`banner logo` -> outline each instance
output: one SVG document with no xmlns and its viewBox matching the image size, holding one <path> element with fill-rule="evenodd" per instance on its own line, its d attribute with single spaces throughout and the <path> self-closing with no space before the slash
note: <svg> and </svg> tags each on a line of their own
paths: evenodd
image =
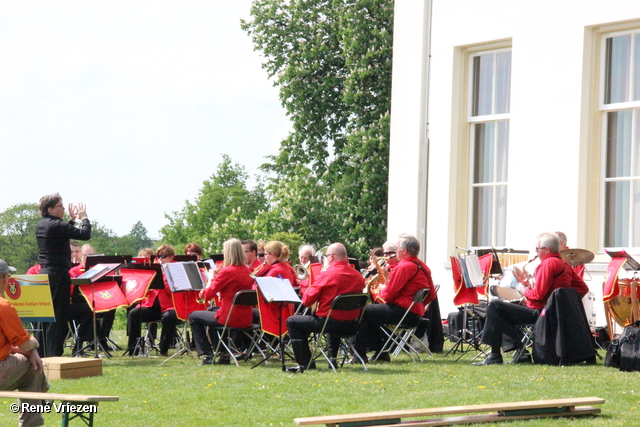
<svg viewBox="0 0 640 427">
<path fill-rule="evenodd" d="M 16 300 L 20 297 L 21 293 L 21 289 L 20 285 L 15 279 L 11 278 L 10 277 L 6 291 L 7 296 L 12 299 Z"/>
</svg>

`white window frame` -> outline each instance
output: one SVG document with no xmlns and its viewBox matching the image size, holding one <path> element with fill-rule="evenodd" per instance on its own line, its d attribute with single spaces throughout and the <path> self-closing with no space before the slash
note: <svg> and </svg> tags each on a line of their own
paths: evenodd
<svg viewBox="0 0 640 427">
<path fill-rule="evenodd" d="M 636 101 L 619 102 L 611 104 L 605 104 L 606 72 L 606 57 L 607 39 L 625 35 L 632 35 L 631 51 L 633 56 L 634 36 L 640 34 L 640 28 L 627 29 L 629 30 L 611 32 L 602 34 L 600 42 L 600 70 L 598 103 L 601 117 L 601 128 L 600 145 L 601 151 L 600 164 L 601 168 L 600 179 L 600 191 L 599 234 L 600 248 L 606 248 L 606 216 L 607 212 L 606 207 L 606 183 L 611 182 L 620 182 L 627 181 L 631 183 L 631 191 L 635 180 L 640 186 L 640 168 L 635 171 L 635 175 L 620 177 L 607 178 L 607 140 L 608 130 L 607 115 L 611 112 L 621 112 L 627 110 L 632 110 L 632 123 L 634 115 L 640 115 L 640 100 Z M 640 217 L 640 211 L 634 212 L 630 205 L 628 239 L 629 245 L 625 246 L 635 251 L 640 250 L 640 241 L 636 242 L 636 246 L 633 245 L 634 226 L 640 228 L 640 221 L 634 221 L 634 217 Z M 633 142 L 640 130 L 640 126 L 632 124 L 631 147 L 631 158 L 633 159 L 638 148 Z M 632 60 L 630 72 L 631 83 L 628 87 L 631 95 L 633 92 L 633 79 L 634 65 Z M 634 201 L 631 197 L 630 202 Z"/>
<path fill-rule="evenodd" d="M 468 77 L 467 126 L 469 126 L 469 138 L 467 142 L 469 149 L 468 205 L 467 224 L 468 235 L 467 233 L 468 247 L 487 246 L 483 244 L 479 245 L 473 245 L 473 238 L 475 234 L 474 223 L 475 212 L 474 209 L 474 189 L 480 187 L 492 187 L 496 189 L 499 187 L 505 187 L 508 192 L 508 168 L 507 171 L 507 181 L 496 181 L 488 183 L 474 183 L 475 137 L 476 124 L 494 122 L 506 121 L 510 122 L 510 113 L 473 116 L 473 105 L 474 58 L 480 56 L 493 54 L 494 55 L 504 52 L 512 52 L 512 47 L 505 48 L 481 50 L 469 52 L 468 61 Z M 491 240 L 487 245 L 500 246 L 506 245 L 506 217 L 504 225 L 498 223 L 497 213 L 498 207 L 495 202 L 496 192 L 494 189 L 491 215 L 492 223 Z M 494 71 L 493 78 L 492 106 L 495 106 L 495 98 L 496 94 L 495 87 L 497 73 Z M 500 234 L 504 236 L 505 242 L 498 242 L 496 237 Z M 498 150 L 495 150 L 494 157 L 494 165 L 498 164 L 497 160 Z M 500 224 L 502 228 L 502 233 L 497 233 Z M 508 202 L 504 208 L 508 209 Z M 493 172 L 495 177 L 496 172 L 495 168 Z"/>
</svg>

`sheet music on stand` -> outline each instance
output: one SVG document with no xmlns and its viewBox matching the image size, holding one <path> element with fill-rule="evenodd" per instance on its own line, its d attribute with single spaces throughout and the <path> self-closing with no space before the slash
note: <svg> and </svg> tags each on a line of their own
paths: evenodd
<svg viewBox="0 0 640 427">
<path fill-rule="evenodd" d="M 480 266 L 479 260 L 477 254 L 471 254 L 464 256 L 459 256 L 460 264 L 464 278 L 466 288 L 480 287 L 484 287 L 484 277 L 482 272 Z"/>
<path fill-rule="evenodd" d="M 640 265 L 631 255 L 627 253 L 625 249 L 621 248 L 605 248 L 604 251 L 612 258 L 626 258 L 626 261 L 624 265 L 625 270 L 632 270 L 636 271 L 640 270 Z"/>
<path fill-rule="evenodd" d="M 199 291 L 204 288 L 205 284 L 199 269 L 196 263 L 192 261 L 187 262 L 178 262 L 162 264 L 171 292 L 195 291 Z"/>
<path fill-rule="evenodd" d="M 301 300 L 295 292 L 289 280 L 287 279 L 282 279 L 274 277 L 256 277 L 255 279 L 261 292 L 267 301 L 270 302 L 301 303 Z"/>
<path fill-rule="evenodd" d="M 92 267 L 84 273 L 77 278 L 80 282 L 78 283 L 94 283 L 95 282 L 117 268 L 122 264 L 119 263 L 111 263 L 107 264 L 98 264 Z M 86 282 L 83 280 L 87 280 Z"/>
</svg>

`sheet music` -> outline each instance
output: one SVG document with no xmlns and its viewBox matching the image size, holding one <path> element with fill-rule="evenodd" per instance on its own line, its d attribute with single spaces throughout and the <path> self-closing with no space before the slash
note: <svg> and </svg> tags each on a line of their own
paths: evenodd
<svg viewBox="0 0 640 427">
<path fill-rule="evenodd" d="M 297 294 L 295 292 L 289 280 L 287 279 L 282 279 L 274 277 L 256 277 L 255 279 L 260 290 L 268 302 L 279 302 L 300 303 L 301 301 Z"/>
<path fill-rule="evenodd" d="M 465 281 L 465 285 L 469 288 L 474 287 L 480 287 L 484 286 L 484 278 L 480 266 L 479 260 L 477 254 L 471 254 L 460 258 L 461 267 Z"/>
<path fill-rule="evenodd" d="M 196 290 L 200 290 L 205 286 L 196 264 L 193 262 L 176 262 L 174 263 L 162 264 L 163 269 L 164 269 L 171 292 L 176 292 Z M 195 273 L 196 274 L 191 270 L 195 269 Z"/>
<path fill-rule="evenodd" d="M 119 267 L 122 264 L 116 263 L 112 263 L 110 264 L 98 264 L 94 266 L 90 269 L 78 277 L 78 279 L 88 279 L 92 283 Z"/>
</svg>

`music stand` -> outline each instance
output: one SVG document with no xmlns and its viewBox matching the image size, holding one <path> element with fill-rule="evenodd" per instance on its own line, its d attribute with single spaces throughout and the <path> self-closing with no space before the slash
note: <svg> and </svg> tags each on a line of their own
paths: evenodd
<svg viewBox="0 0 640 427">
<path fill-rule="evenodd" d="M 272 277 L 256 277 L 255 279 L 259 289 L 267 303 L 278 302 L 279 315 L 278 320 L 279 335 L 278 346 L 272 352 L 267 355 L 259 362 L 250 369 L 252 369 L 267 361 L 271 356 L 278 354 L 280 359 L 282 371 L 286 372 L 285 359 L 284 361 L 285 354 L 282 336 L 283 336 L 282 325 L 283 310 L 288 303 L 301 303 L 301 300 L 295 292 L 289 280 Z"/>
<path fill-rule="evenodd" d="M 156 273 L 149 286 L 148 290 L 157 289 L 164 289 L 164 285 L 162 268 L 162 264 L 154 263 L 146 263 L 128 262 L 126 265 L 126 269 L 154 271 Z M 133 358 L 137 349 L 141 349 L 138 354 L 144 354 L 146 344 L 143 336 L 141 336 L 131 352 L 128 350 L 124 352 L 122 356 L 126 356 L 128 352 Z"/>
<path fill-rule="evenodd" d="M 95 297 L 95 283 L 106 277 L 111 272 L 118 269 L 122 264 L 117 262 L 104 264 L 99 263 L 95 264 L 90 268 L 87 267 L 86 271 L 82 275 L 75 279 L 71 279 L 74 284 L 78 285 L 91 284 L 92 302 L 91 306 L 93 319 L 93 333 L 94 337 L 93 341 L 94 353 L 94 358 L 99 358 L 99 351 L 103 351 L 106 356 L 110 358 L 111 354 L 109 352 L 99 341 L 97 337 L 97 323 Z M 85 265 L 88 266 L 90 265 L 88 260 L 90 256 L 88 256 Z M 107 281 L 117 281 L 113 278 L 109 277 Z M 87 344 L 81 351 L 91 346 L 91 344 Z M 120 277 L 120 286 L 121 284 L 121 275 Z"/>
<path fill-rule="evenodd" d="M 205 288 L 205 284 L 197 264 L 193 261 L 168 263 L 162 265 L 169 286 L 172 293 L 190 292 L 194 291 L 198 292 Z M 182 338 L 184 342 L 184 346 L 178 351 L 162 362 L 161 365 L 174 358 L 187 353 L 193 357 L 197 363 L 198 358 L 190 348 L 187 335 L 187 329 L 188 320 L 185 320 L 183 324 Z M 189 300 L 188 295 L 185 298 L 186 305 L 185 310 L 189 315 Z M 177 316 L 177 309 L 174 307 Z"/>
</svg>

